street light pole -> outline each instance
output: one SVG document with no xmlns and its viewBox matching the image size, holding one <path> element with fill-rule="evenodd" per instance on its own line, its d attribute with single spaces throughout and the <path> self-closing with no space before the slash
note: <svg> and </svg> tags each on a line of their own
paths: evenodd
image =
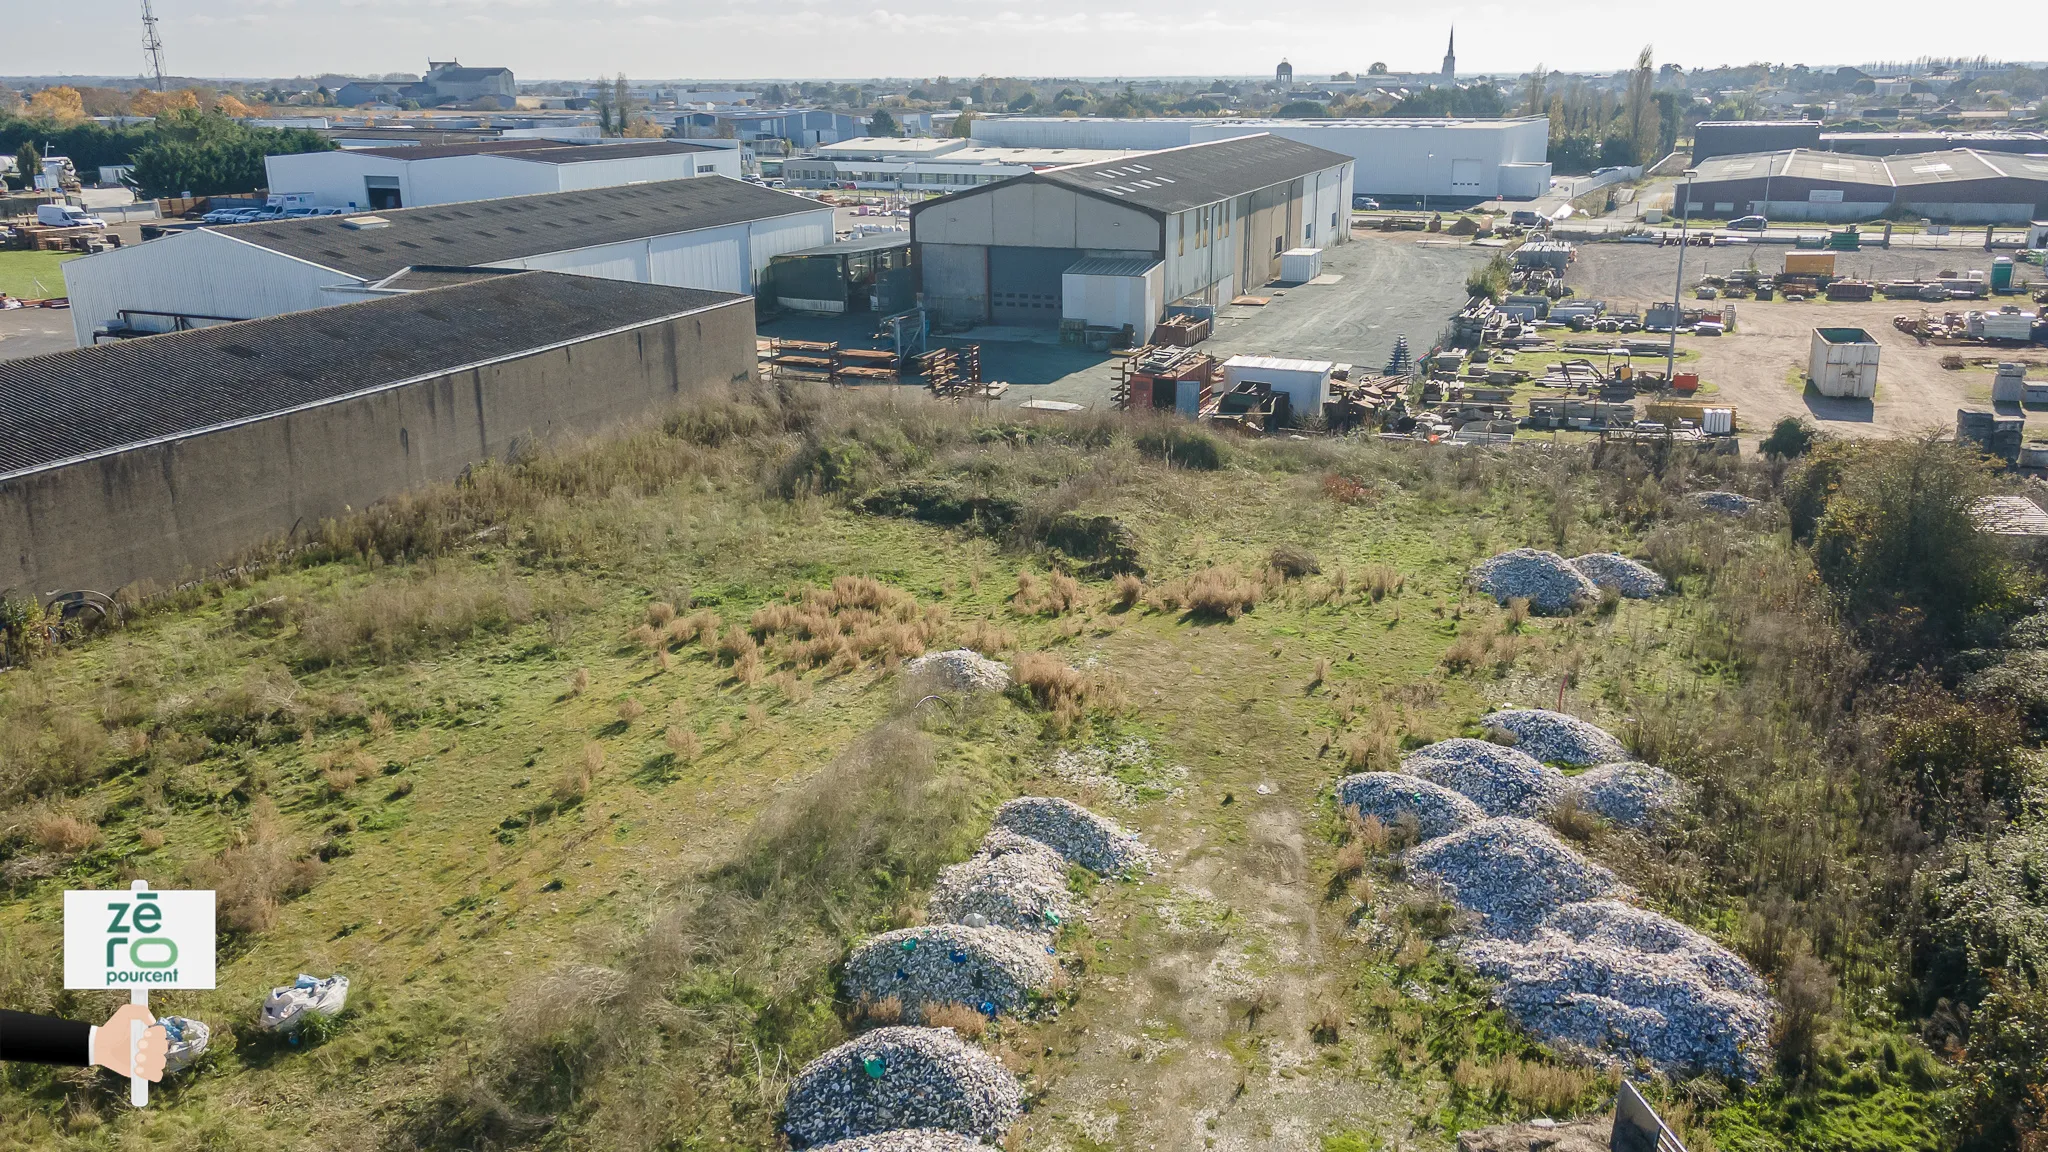
<svg viewBox="0 0 2048 1152">
<path fill-rule="evenodd" d="M 1424 189 L 1422 206 L 1424 213 L 1428 214 L 1428 206 L 1427 202 L 1429 182 L 1433 169 L 1433 151 L 1426 154 Z"/>
<path fill-rule="evenodd" d="M 1675 374 L 1676 337 L 1682 311 L 1682 295 L 1683 275 L 1688 233 L 1690 198 L 1690 186 L 1698 170 L 1688 168 L 1683 174 L 1682 194 L 1684 198 L 1681 215 L 1681 248 L 1674 291 L 1667 358 L 1666 387 L 1670 386 Z"/>
</svg>

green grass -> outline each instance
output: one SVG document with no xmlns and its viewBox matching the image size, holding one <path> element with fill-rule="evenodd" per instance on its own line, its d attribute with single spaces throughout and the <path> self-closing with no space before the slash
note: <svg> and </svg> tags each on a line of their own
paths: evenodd
<svg viewBox="0 0 2048 1152">
<path fill-rule="evenodd" d="M 76 258 L 77 254 L 0 250 L 0 293 L 26 299 L 38 299 L 67 295 L 61 269 L 62 264 Z"/>
<path fill-rule="evenodd" d="M 1618 721 L 1650 700 L 1705 702 L 1741 683 L 1741 661 L 1717 645 L 1714 572 L 1770 545 L 1718 520 L 1674 521 L 1661 484 L 1725 485 L 1735 464 L 1709 457 L 1667 477 L 1572 473 L 1585 452 L 1478 455 L 1321 443 L 1170 443 L 1212 471 L 1163 466 L 1169 440 L 1123 424 L 1021 424 L 934 407 L 852 403 L 808 414 L 709 409 L 619 444 L 481 472 L 460 497 L 448 490 L 333 529 L 325 555 L 175 594 L 124 627 L 0 678 L 1 758 L 0 1004 L 103 1020 L 110 997 L 60 989 L 58 907 L 65 887 L 217 882 L 254 840 L 316 861 L 304 890 L 225 938 L 219 991 L 160 994 L 153 1003 L 217 1025 L 214 1054 L 131 1113 L 113 1080 L 16 1065 L 0 1073 L 0 1148 L 773 1147 L 779 1096 L 793 1068 L 849 1034 L 832 967 L 861 935 L 916 921 L 936 867 L 964 856 L 1001 798 L 1068 794 L 1140 829 L 1170 862 L 1143 882 L 1085 884 L 1091 912 L 1061 938 L 1073 982 L 1056 1015 L 1002 1023 L 988 1041 L 1033 1089 L 1019 1147 L 1198 1147 L 1211 1135 L 1249 1146 L 1284 1124 L 1349 1152 L 1532 1115 L 1597 1108 L 1604 1079 L 1566 1066 L 1515 1030 L 1439 947 L 1403 956 L 1401 940 L 1440 929 L 1385 895 L 1362 902 L 1329 884 L 1341 826 L 1327 797 L 1353 739 L 1378 731 L 1409 745 L 1460 733 L 1490 704 L 1555 700 Z M 806 670 L 772 664 L 753 681 L 698 643 L 676 646 L 666 671 L 635 630 L 657 602 L 743 628 L 756 610 L 842 576 L 866 576 L 916 598 L 936 649 L 974 640 L 1005 653 L 1044 652 L 1104 679 L 1092 707 L 1065 719 L 1017 696 L 918 710 L 890 661 Z M 1514 545 L 1661 555 L 1681 578 L 1682 596 L 1522 626 L 1463 586 L 1472 561 Z M 1823 1128 L 1781 1087 L 1730 1096 L 1713 1130 L 1844 1148 L 1916 1148 L 1899 1116 L 1930 1099 L 1924 1083 L 1857 1076 L 1853 1060 L 1825 1087 Z M 1075 610 L 1027 615 L 1010 602 L 1021 574 L 1065 563 L 1030 534 L 1060 511 L 1115 515 L 1137 538 L 1148 597 L 1118 611 L 1108 578 L 1084 578 Z M 1017 504 L 1007 535 L 860 513 L 844 500 L 902 478 L 937 478 Z M 1234 620 L 1197 618 L 1160 598 L 1189 573 L 1222 564 L 1256 575 L 1281 544 L 1312 550 L 1322 574 L 1262 584 L 1258 605 Z M 1741 898 L 1672 880 L 1683 866 L 1630 840 L 1595 840 L 1588 848 L 1673 912 L 1730 939 Z M 301 971 L 353 978 L 349 1016 L 296 1048 L 251 1027 L 262 992 Z M 1153 746 L 1129 804 L 1055 775 L 1056 751 L 1138 736 Z M 80 852 L 43 852 L 17 829 L 47 810 L 91 821 L 101 840 Z M 1336 1038 L 1309 1043 L 1309 1026 L 1331 1004 L 1343 1018 Z M 31 763 L 53 781 L 33 797 L 10 774 Z M 1467 673 L 1445 666 L 1453 646 L 1486 650 Z M 1398 590 L 1366 592 L 1376 569 L 1399 573 Z M 1399 939 L 1359 930 L 1380 916 Z"/>
</svg>

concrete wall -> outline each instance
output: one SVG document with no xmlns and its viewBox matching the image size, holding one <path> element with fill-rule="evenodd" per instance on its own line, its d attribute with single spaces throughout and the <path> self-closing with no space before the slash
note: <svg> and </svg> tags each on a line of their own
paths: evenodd
<svg viewBox="0 0 2048 1152">
<path fill-rule="evenodd" d="M 277 536 L 304 539 L 323 520 L 431 483 L 450 480 L 472 463 L 504 455 L 515 443 L 594 433 L 665 410 L 685 394 L 751 378 L 755 362 L 752 301 L 738 300 L 709 309 L 351 398 L 0 480 L 0 587 L 44 592 L 85 588 L 107 592 L 145 580 L 163 588 L 205 574 Z"/>
<path fill-rule="evenodd" d="M 355 278 L 208 230 L 194 230 L 73 260 L 63 267 L 76 343 L 89 346 L 94 330 L 113 322 L 119 309 L 143 309 L 250 319 L 319 307 L 332 302 L 321 293 L 322 286 L 358 282 Z M 147 330 L 170 331 L 171 321 L 157 319 Z"/>
</svg>

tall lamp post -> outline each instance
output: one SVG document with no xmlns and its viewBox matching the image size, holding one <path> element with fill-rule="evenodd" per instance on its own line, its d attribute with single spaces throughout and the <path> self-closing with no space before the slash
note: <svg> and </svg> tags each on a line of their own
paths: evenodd
<svg viewBox="0 0 2048 1152">
<path fill-rule="evenodd" d="M 1682 309 L 1682 288 L 1689 219 L 1690 197 L 1690 186 L 1697 173 L 1697 169 L 1687 168 L 1683 174 L 1681 224 L 1681 246 L 1670 321 L 1670 332 L 1665 381 L 1668 388 L 1673 379 L 1675 371 L 1676 338 Z"/>
<path fill-rule="evenodd" d="M 1428 214 L 1428 194 L 1429 182 L 1433 168 L 1434 151 L 1426 153 L 1424 188 L 1422 202 L 1423 211 Z"/>
</svg>

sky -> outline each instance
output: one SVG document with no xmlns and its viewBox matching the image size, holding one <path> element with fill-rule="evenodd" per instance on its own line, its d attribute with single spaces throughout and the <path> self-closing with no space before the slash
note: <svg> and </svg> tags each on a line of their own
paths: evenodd
<svg viewBox="0 0 2048 1152">
<path fill-rule="evenodd" d="M 1284 56 L 1304 78 L 1385 62 L 1394 71 L 1436 71 L 1452 24 L 1457 25 L 1459 72 L 1519 74 L 1540 63 L 1554 70 L 1610 72 L 1629 65 L 1647 42 L 1659 60 L 1692 69 L 1760 60 L 1818 66 L 1937 55 L 1998 55 L 2010 42 L 1983 20 L 1932 26 L 1899 0 L 1858 3 L 1852 23 L 1837 5 L 1732 0 L 1712 7 L 1584 2 L 1389 4 L 1382 0 L 1275 0 L 1214 4 L 1199 0 L 1037 0 L 1024 6 L 985 0 L 522 0 L 154 0 L 170 74 L 213 78 L 420 72 L 429 57 L 511 68 L 521 80 L 580 79 L 623 72 L 636 79 L 858 78 L 1002 75 L 1103 77 L 1189 75 L 1232 77 L 1267 75 Z M 1 0 L 0 75 L 139 75 L 144 67 L 135 5 Z"/>
</svg>

